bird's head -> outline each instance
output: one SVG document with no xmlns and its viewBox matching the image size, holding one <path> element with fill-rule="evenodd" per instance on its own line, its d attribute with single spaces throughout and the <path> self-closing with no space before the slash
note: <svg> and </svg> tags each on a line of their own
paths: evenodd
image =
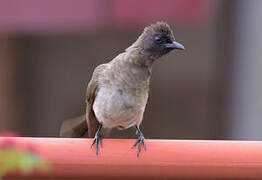
<svg viewBox="0 0 262 180">
<path fill-rule="evenodd" d="M 166 54 L 172 50 L 176 49 L 183 50 L 185 49 L 183 45 L 175 41 L 174 35 L 172 30 L 168 24 L 164 22 L 158 22 L 156 23 L 151 25 L 145 28 L 143 32 L 139 37 L 135 43 L 130 47 L 127 50 L 130 48 L 139 48 L 143 50 L 143 51 L 152 55 L 152 57 L 158 58 Z"/>
</svg>

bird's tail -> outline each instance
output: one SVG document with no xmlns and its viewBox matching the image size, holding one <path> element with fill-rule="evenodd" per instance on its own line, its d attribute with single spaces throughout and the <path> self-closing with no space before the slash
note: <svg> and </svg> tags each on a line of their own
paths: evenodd
<svg viewBox="0 0 262 180">
<path fill-rule="evenodd" d="M 87 133 L 88 129 L 87 123 L 85 115 L 84 115 L 71 119 L 67 120 L 63 122 L 60 131 L 60 137 L 82 137 Z"/>
</svg>

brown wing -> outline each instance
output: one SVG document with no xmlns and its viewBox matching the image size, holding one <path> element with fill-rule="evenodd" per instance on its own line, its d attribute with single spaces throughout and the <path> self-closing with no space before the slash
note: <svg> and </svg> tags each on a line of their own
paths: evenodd
<svg viewBox="0 0 262 180">
<path fill-rule="evenodd" d="M 148 105 L 150 97 L 150 86 L 148 89 L 148 95 L 147 104 L 145 105 Z"/>
<path fill-rule="evenodd" d="M 93 76 L 91 80 L 88 85 L 86 95 L 86 105 L 87 103 L 86 111 L 86 119 L 88 126 L 88 133 L 89 137 L 94 137 L 100 123 L 98 121 L 96 117 L 93 109 L 93 105 L 98 91 L 99 91 L 99 75 L 100 77 L 103 70 L 104 70 L 107 65 L 108 64 L 101 64 L 103 65 L 99 65 L 94 71 Z"/>
<path fill-rule="evenodd" d="M 86 120 L 85 115 L 84 115 L 71 119 L 67 120 L 63 122 L 61 127 L 60 130 L 60 137 L 83 137 L 88 130 L 87 124 Z"/>
<path fill-rule="evenodd" d="M 149 69 L 148 74 L 149 74 L 148 81 L 148 95 L 147 104 L 145 105 L 148 105 L 150 97 L 150 84 L 152 76 L 152 69 Z"/>
</svg>

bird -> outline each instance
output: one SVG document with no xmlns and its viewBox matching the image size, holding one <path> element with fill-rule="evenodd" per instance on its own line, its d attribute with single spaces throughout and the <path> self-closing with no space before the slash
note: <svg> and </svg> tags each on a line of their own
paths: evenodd
<svg viewBox="0 0 262 180">
<path fill-rule="evenodd" d="M 75 119 L 68 120 L 63 123 L 60 130 L 60 136 L 65 137 L 83 137 L 86 132 L 88 132 L 88 136 L 94 138 L 92 142 L 91 146 L 96 145 L 96 154 L 98 154 L 99 148 L 102 144 L 102 133 L 108 134 L 113 128 L 117 128 L 121 130 L 135 127 L 136 131 L 137 139 L 132 147 L 137 147 L 137 157 L 140 153 L 143 145 L 144 151 L 146 148 L 145 137 L 140 129 L 140 125 L 143 119 L 143 115 L 149 99 L 150 91 L 150 85 L 152 73 L 152 65 L 156 60 L 175 49 L 184 50 L 184 46 L 180 43 L 176 42 L 172 29 L 166 22 L 160 21 L 145 27 L 142 33 L 132 45 L 125 49 L 125 51 L 116 56 L 114 59 L 107 63 L 99 65 L 95 68 L 91 79 L 87 86 L 85 102 L 86 102 L 86 114 Z"/>
</svg>

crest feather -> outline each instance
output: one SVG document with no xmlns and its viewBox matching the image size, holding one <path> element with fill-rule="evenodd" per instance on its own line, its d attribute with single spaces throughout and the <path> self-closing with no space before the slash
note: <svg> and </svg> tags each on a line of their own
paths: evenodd
<svg viewBox="0 0 262 180">
<path fill-rule="evenodd" d="M 125 50 L 128 51 L 130 49 L 138 47 L 142 44 L 145 42 L 143 41 L 149 38 L 147 37 L 153 37 L 157 34 L 161 34 L 167 37 L 172 40 L 174 40 L 174 37 L 173 32 L 171 28 L 166 22 L 162 21 L 159 21 L 155 23 L 150 25 L 150 26 L 145 27 L 142 33 L 138 38 L 136 42 L 135 42 L 129 47 Z"/>
<path fill-rule="evenodd" d="M 143 34 L 146 33 L 146 34 L 151 33 L 149 34 L 153 33 L 151 34 L 156 33 L 160 33 L 164 34 L 168 36 L 168 35 L 172 34 L 172 31 L 170 27 L 166 22 L 160 21 L 158 22 L 157 22 L 154 24 L 152 24 L 144 29 Z"/>
</svg>

